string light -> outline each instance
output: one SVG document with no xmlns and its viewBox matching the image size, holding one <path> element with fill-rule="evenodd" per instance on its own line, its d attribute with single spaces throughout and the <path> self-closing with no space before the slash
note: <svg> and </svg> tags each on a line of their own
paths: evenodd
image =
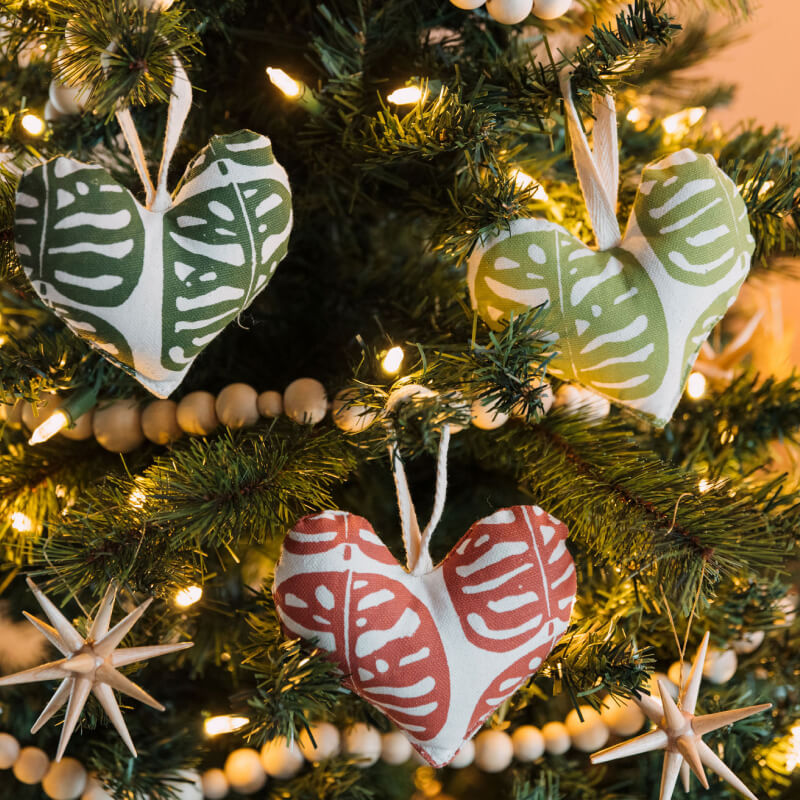
<svg viewBox="0 0 800 800">
<path fill-rule="evenodd" d="M 418 86 L 411 86 L 398 89 L 388 95 L 387 100 L 392 103 L 399 105 L 414 104 L 421 102 L 424 98 L 424 93 L 422 88 Z"/>
<path fill-rule="evenodd" d="M 687 384 L 687 393 L 689 397 L 696 400 L 701 398 L 705 395 L 707 384 L 705 376 L 701 373 L 695 371 L 690 374 Z"/>
<path fill-rule="evenodd" d="M 59 409 L 51 415 L 34 430 L 28 442 L 29 445 L 36 445 L 45 442 L 54 436 L 66 427 L 70 423 L 70 418 L 64 411 Z"/>
<path fill-rule="evenodd" d="M 676 136 L 686 134 L 689 129 L 700 121 L 705 116 L 707 108 L 699 106 L 685 109 L 669 116 L 662 120 L 662 126 L 665 132 L 671 136 Z"/>
<path fill-rule="evenodd" d="M 650 123 L 650 116 L 640 107 L 637 106 L 630 109 L 626 115 L 626 119 L 631 123 L 637 131 L 642 131 L 646 129 Z"/>
<path fill-rule="evenodd" d="M 142 508 L 144 505 L 146 500 L 146 496 L 142 489 L 137 487 L 132 490 L 128 498 L 128 501 L 131 506 L 135 508 Z"/>
<path fill-rule="evenodd" d="M 394 346 L 386 353 L 382 361 L 382 368 L 385 373 L 389 375 L 394 375 L 400 370 L 404 357 L 404 353 L 401 347 L 397 346 Z"/>
<path fill-rule="evenodd" d="M 196 585 L 192 585 L 177 592 L 175 596 L 175 603 L 180 607 L 185 608 L 189 607 L 197 602 L 201 599 L 203 593 L 201 587 Z"/>
<path fill-rule="evenodd" d="M 231 733 L 243 727 L 249 723 L 249 718 L 242 716 L 224 715 L 207 718 L 204 724 L 205 733 L 209 736 L 218 736 L 216 735 Z"/>
<path fill-rule="evenodd" d="M 11 527 L 18 533 L 28 533 L 33 531 L 33 523 L 30 517 L 19 511 L 15 511 L 10 516 Z"/>
<path fill-rule="evenodd" d="M 32 136 L 39 136 L 45 131 L 45 121 L 35 114 L 31 113 L 27 113 L 22 117 L 21 124 L 24 130 Z"/>
<path fill-rule="evenodd" d="M 793 772 L 800 764 L 800 723 L 791 728 L 791 738 L 789 742 L 789 749 L 786 760 L 786 767 L 789 772 Z"/>
<path fill-rule="evenodd" d="M 289 76 L 285 71 L 279 68 L 267 67 L 266 72 L 271 82 L 288 98 L 299 98 L 303 92 L 303 85 Z"/>
<path fill-rule="evenodd" d="M 704 478 L 699 481 L 698 488 L 701 493 L 705 493 L 709 491 L 712 487 L 712 483 Z"/>
</svg>

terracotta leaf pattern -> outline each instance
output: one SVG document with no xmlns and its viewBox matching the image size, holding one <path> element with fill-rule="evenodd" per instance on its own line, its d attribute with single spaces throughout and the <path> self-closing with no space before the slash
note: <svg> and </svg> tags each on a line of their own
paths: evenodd
<svg viewBox="0 0 800 800">
<path fill-rule="evenodd" d="M 565 543 L 568 528 L 537 506 L 517 506 L 500 510 L 473 525 L 440 565 L 424 575 L 410 575 L 393 557 L 366 519 L 343 511 L 328 511 L 301 519 L 287 535 L 275 574 L 274 597 L 287 633 L 315 641 L 342 669 L 345 684 L 388 716 L 406 732 L 415 748 L 434 766 L 446 765 L 487 716 L 535 672 L 567 628 L 576 591 L 575 567 Z"/>
</svg>

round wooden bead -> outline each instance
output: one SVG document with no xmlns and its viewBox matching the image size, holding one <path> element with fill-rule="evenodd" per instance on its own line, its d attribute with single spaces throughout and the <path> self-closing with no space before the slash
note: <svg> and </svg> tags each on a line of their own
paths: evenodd
<svg viewBox="0 0 800 800">
<path fill-rule="evenodd" d="M 42 782 L 42 788 L 45 794 L 52 800 L 77 800 L 87 786 L 87 772 L 81 763 L 72 757 L 64 757 L 61 761 L 52 763 Z"/>
<path fill-rule="evenodd" d="M 208 770 L 202 774 L 201 781 L 203 796 L 208 800 L 221 800 L 226 797 L 229 792 L 230 788 L 228 781 L 223 771 L 217 768 L 213 768 Z"/>
<path fill-rule="evenodd" d="M 765 631 L 758 630 L 750 632 L 743 633 L 740 639 L 733 641 L 731 644 L 732 649 L 738 654 L 749 654 L 755 651 L 763 642 L 765 638 Z"/>
<path fill-rule="evenodd" d="M 48 98 L 44 105 L 43 116 L 46 122 L 51 122 L 63 119 L 66 115 L 57 109 L 50 99 Z"/>
<path fill-rule="evenodd" d="M 575 384 L 563 384 L 555 395 L 555 407 L 562 407 L 574 412 L 580 411 L 588 421 L 595 421 L 607 417 L 610 411 L 610 404 L 607 399 L 589 390 Z"/>
<path fill-rule="evenodd" d="M 522 762 L 533 762 L 542 756 L 545 751 L 545 742 L 542 733 L 536 726 L 530 725 L 523 725 L 515 730 L 511 736 L 514 753 L 515 758 Z"/>
<path fill-rule="evenodd" d="M 733 649 L 727 649 L 723 650 L 709 647 L 703 669 L 703 677 L 713 684 L 720 685 L 727 683 L 734 675 L 738 666 L 738 659 L 736 653 Z"/>
<path fill-rule="evenodd" d="M 571 8 L 572 0 L 534 0 L 532 12 L 538 19 L 548 20 L 552 20 L 562 16 Z"/>
<path fill-rule="evenodd" d="M 475 755 L 474 760 L 477 767 L 485 772 L 494 773 L 502 771 L 509 766 L 513 758 L 513 748 L 511 737 L 503 731 L 495 730 L 484 730 L 475 737 Z"/>
<path fill-rule="evenodd" d="M 282 396 L 279 392 L 270 390 L 259 394 L 257 400 L 257 407 L 260 414 L 265 417 L 280 417 L 283 413 L 283 400 Z"/>
<path fill-rule="evenodd" d="M 364 723 L 357 723 L 344 730 L 342 737 L 342 752 L 358 759 L 358 766 L 364 768 L 371 766 L 376 763 L 381 754 L 382 743 L 380 733 L 374 728 Z"/>
<path fill-rule="evenodd" d="M 171 7 L 174 1 L 175 0 L 135 0 L 135 1 L 139 8 L 146 11 L 157 12 L 165 11 Z"/>
<path fill-rule="evenodd" d="M 306 759 L 311 762 L 318 762 L 339 754 L 341 737 L 338 728 L 329 722 L 321 722 L 311 726 L 311 735 L 304 729 L 299 736 L 299 748 Z"/>
<path fill-rule="evenodd" d="M 509 25 L 520 23 L 530 15 L 533 3 L 533 0 L 487 0 L 486 5 L 486 9 L 492 18 L 498 22 Z"/>
<path fill-rule="evenodd" d="M 385 762 L 392 765 L 400 765 L 406 763 L 411 757 L 413 752 L 413 748 L 407 737 L 401 731 L 393 731 L 382 735 L 381 759 Z"/>
<path fill-rule="evenodd" d="M 25 401 L 19 398 L 15 403 L 9 404 L 0 404 L 0 420 L 4 421 L 7 426 L 13 429 L 20 429 L 22 426 L 22 412 L 25 405 Z"/>
<path fill-rule="evenodd" d="M 12 767 L 19 756 L 21 747 L 15 737 L 7 733 L 0 733 L 0 769 L 8 769 Z"/>
<path fill-rule="evenodd" d="M 203 792 L 200 775 L 196 770 L 181 769 L 176 772 L 176 778 L 181 779 L 168 782 L 168 786 L 172 789 L 176 800 L 203 800 Z"/>
<path fill-rule="evenodd" d="M 114 800 L 97 778 L 93 776 L 89 776 L 86 788 L 81 796 L 81 800 Z"/>
<path fill-rule="evenodd" d="M 115 400 L 110 404 L 96 408 L 93 419 L 93 431 L 96 439 L 100 445 L 111 452 L 120 453 L 127 453 L 141 446 L 144 441 L 141 425 L 141 413 L 138 403 L 131 399 Z"/>
<path fill-rule="evenodd" d="M 203 391 L 197 391 L 188 394 L 179 401 L 176 414 L 178 425 L 185 433 L 193 435 L 208 435 L 216 428 L 219 422 L 215 408 L 216 399 L 211 393 Z"/>
<path fill-rule="evenodd" d="M 628 737 L 640 731 L 645 721 L 645 715 L 631 698 L 622 700 L 607 698 L 604 707 L 601 711 L 601 718 L 610 731 L 619 736 Z"/>
<path fill-rule="evenodd" d="M 474 742 L 471 738 L 464 743 L 450 762 L 448 766 L 455 768 L 463 768 L 468 766 L 473 763 L 475 755 L 475 747 Z"/>
<path fill-rule="evenodd" d="M 74 426 L 70 428 L 65 428 L 61 430 L 60 435 L 68 439 L 78 441 L 83 441 L 92 437 L 93 433 L 93 429 L 94 409 L 90 409 L 79 417 L 75 422 Z"/>
<path fill-rule="evenodd" d="M 328 402 L 324 386 L 318 381 L 312 378 L 301 378 L 292 382 L 286 389 L 283 398 L 285 414 L 298 423 L 314 425 L 324 419 L 327 412 Z"/>
<path fill-rule="evenodd" d="M 148 404 L 142 412 L 141 425 L 145 437 L 152 442 L 161 445 L 165 445 L 175 441 L 182 436 L 183 432 L 178 424 L 177 417 L 177 403 L 168 399 L 159 399 Z"/>
<path fill-rule="evenodd" d="M 559 722 L 554 721 L 546 723 L 542 728 L 542 735 L 544 739 L 546 752 L 555 755 L 560 755 L 565 753 L 569 750 L 571 743 L 569 734 L 565 726 Z"/>
<path fill-rule="evenodd" d="M 451 3 L 458 8 L 465 10 L 472 10 L 478 8 L 484 4 L 487 0 L 450 0 Z"/>
<path fill-rule="evenodd" d="M 542 387 L 542 391 L 539 394 L 539 399 L 541 406 L 540 416 L 544 416 L 549 412 L 553 405 L 555 398 L 552 388 L 549 383 L 538 380 L 532 382 L 532 388 Z M 526 417 L 526 404 L 520 401 L 512 409 L 511 416 L 518 418 Z"/>
<path fill-rule="evenodd" d="M 650 695 L 655 698 L 660 698 L 660 690 L 659 681 L 665 681 L 670 694 L 676 701 L 679 694 L 679 687 L 669 679 L 668 675 L 662 672 L 654 672 L 650 678 L 649 691 Z"/>
<path fill-rule="evenodd" d="M 68 86 L 61 83 L 53 78 L 50 83 L 48 92 L 49 100 L 53 107 L 59 112 L 64 115 L 75 115 L 80 113 L 83 108 L 87 90 L 85 86 Z"/>
<path fill-rule="evenodd" d="M 41 395 L 36 403 L 25 402 L 21 410 L 22 416 L 22 420 L 27 428 L 32 431 L 40 425 L 56 410 L 63 404 L 63 399 L 52 393 L 46 393 Z"/>
<path fill-rule="evenodd" d="M 492 430 L 500 427 L 506 423 L 509 418 L 507 414 L 496 410 L 492 407 L 493 403 L 485 406 L 482 399 L 475 399 L 471 406 L 471 416 L 472 424 L 476 427 L 483 430 Z"/>
<path fill-rule="evenodd" d="M 423 399 L 436 397 L 437 393 L 429 388 L 419 384 L 406 384 L 392 391 L 389 396 L 386 403 L 385 409 L 387 413 L 391 413 L 404 403 L 415 398 Z"/>
<path fill-rule="evenodd" d="M 601 719 L 601 715 L 592 707 L 587 705 L 583 705 L 576 709 L 572 709 L 568 714 L 565 720 L 565 726 L 575 748 L 584 752 L 595 752 L 605 745 L 609 737 L 609 730 Z"/>
<path fill-rule="evenodd" d="M 377 419 L 379 412 L 359 404 L 347 403 L 358 394 L 354 389 L 343 389 L 335 396 L 332 406 L 332 417 L 335 424 L 342 430 L 348 433 L 360 433 L 368 427 Z"/>
<path fill-rule="evenodd" d="M 251 794 L 259 790 L 266 784 L 267 776 L 260 759 L 258 751 L 250 748 L 241 748 L 229 753 L 224 766 L 224 774 L 232 789 L 242 794 Z"/>
<path fill-rule="evenodd" d="M 297 774 L 303 766 L 304 758 L 295 741 L 290 745 L 285 737 L 278 737 L 264 744 L 261 750 L 260 755 L 262 765 L 268 776 L 280 779 L 288 779 Z"/>
<path fill-rule="evenodd" d="M 217 417 L 222 424 L 232 428 L 240 428 L 254 425 L 258 420 L 260 416 L 257 405 L 258 394 L 254 388 L 244 383 L 236 383 L 226 386 L 217 396 L 215 408 Z"/>
<path fill-rule="evenodd" d="M 13 766 L 13 774 L 20 782 L 30 785 L 39 783 L 44 777 L 50 764 L 48 756 L 40 748 L 28 746 L 22 749 L 18 757 Z"/>
</svg>

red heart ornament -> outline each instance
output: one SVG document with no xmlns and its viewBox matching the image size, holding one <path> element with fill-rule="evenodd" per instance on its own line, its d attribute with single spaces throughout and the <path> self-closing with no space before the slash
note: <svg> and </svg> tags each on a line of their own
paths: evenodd
<svg viewBox="0 0 800 800">
<path fill-rule="evenodd" d="M 342 511 L 328 511 L 301 519 L 287 535 L 276 571 L 273 592 L 277 608 L 287 633 L 314 641 L 343 670 L 345 684 L 393 720 L 429 764 L 445 766 L 492 712 L 536 671 L 567 628 L 576 591 L 575 567 L 566 545 L 567 527 L 537 506 L 516 506 L 498 511 L 474 524 L 439 566 L 424 574 L 411 574 L 398 563 L 364 518 Z"/>
</svg>

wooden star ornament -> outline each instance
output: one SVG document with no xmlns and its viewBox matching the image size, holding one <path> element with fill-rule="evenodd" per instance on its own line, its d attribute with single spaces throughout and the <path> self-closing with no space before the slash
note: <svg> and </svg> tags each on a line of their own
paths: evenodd
<svg viewBox="0 0 800 800">
<path fill-rule="evenodd" d="M 659 799 L 670 800 L 680 772 L 685 791 L 689 790 L 690 770 L 695 774 L 705 789 L 709 787 L 704 769 L 705 765 L 747 798 L 758 799 L 702 739 L 703 735 L 770 708 L 770 703 L 699 716 L 694 715 L 710 634 L 706 632 L 686 681 L 681 687 L 677 705 L 669 693 L 668 684 L 662 680 L 658 681 L 661 701 L 648 695 L 634 696 L 634 700 L 643 712 L 656 726 L 649 732 L 591 755 L 591 762 L 595 764 L 650 751 L 664 749 L 665 753 Z"/>
<path fill-rule="evenodd" d="M 27 583 L 52 626 L 26 612 L 25 616 L 62 654 L 64 658 L 0 678 L 0 686 L 61 679 L 61 684 L 31 729 L 35 734 L 64 704 L 68 703 L 55 761 L 61 760 L 90 692 L 95 695 L 115 728 L 135 758 L 137 754 L 114 694 L 116 690 L 161 711 L 165 708 L 146 692 L 118 671 L 119 667 L 192 647 L 192 642 L 124 648 L 117 647 L 152 602 L 152 597 L 140 605 L 109 630 L 117 588 L 114 582 L 108 587 L 86 637 L 81 636 L 61 612 L 41 591 L 29 577 Z"/>
</svg>

